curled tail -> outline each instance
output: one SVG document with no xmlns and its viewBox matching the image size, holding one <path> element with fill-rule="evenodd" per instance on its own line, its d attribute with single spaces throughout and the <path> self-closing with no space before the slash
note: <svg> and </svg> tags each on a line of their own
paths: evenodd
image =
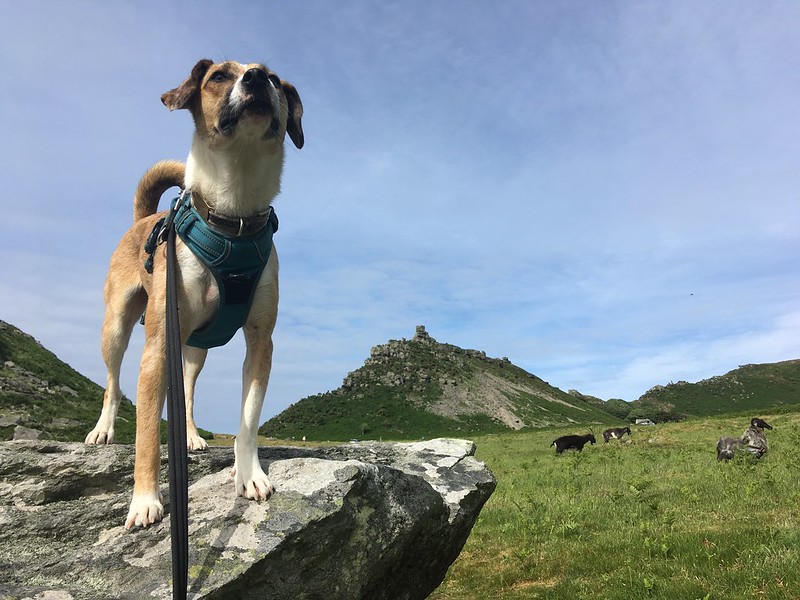
<svg viewBox="0 0 800 600">
<path fill-rule="evenodd" d="M 134 209 L 133 214 L 135 222 L 143 218 L 156 213 L 161 195 L 168 189 L 172 187 L 183 187 L 185 170 L 185 164 L 172 160 L 167 160 L 156 163 L 141 178 L 137 188 L 134 200 Z"/>
</svg>

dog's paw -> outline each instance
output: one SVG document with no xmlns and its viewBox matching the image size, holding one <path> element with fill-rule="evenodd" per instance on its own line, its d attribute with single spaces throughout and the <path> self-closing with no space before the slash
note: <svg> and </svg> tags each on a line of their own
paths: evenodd
<svg viewBox="0 0 800 600">
<path fill-rule="evenodd" d="M 243 471 L 245 470 L 233 466 L 232 475 L 235 479 L 235 483 L 237 495 L 250 499 L 257 500 L 267 500 L 275 491 L 267 476 L 259 466 L 257 469 L 252 469 L 248 476 Z"/>
<path fill-rule="evenodd" d="M 158 494 L 154 495 L 147 494 L 133 497 L 125 524 L 125 528 L 129 530 L 135 527 L 140 527 L 145 528 L 163 519 L 164 511 L 162 503 Z"/>
<path fill-rule="evenodd" d="M 114 440 L 114 430 L 104 430 L 95 428 L 85 437 L 85 444 L 90 445 L 101 445 L 112 444 Z"/>
<path fill-rule="evenodd" d="M 208 449 L 207 441 L 198 435 L 197 436 L 191 435 L 187 435 L 187 449 L 190 451 L 203 451 Z"/>
</svg>

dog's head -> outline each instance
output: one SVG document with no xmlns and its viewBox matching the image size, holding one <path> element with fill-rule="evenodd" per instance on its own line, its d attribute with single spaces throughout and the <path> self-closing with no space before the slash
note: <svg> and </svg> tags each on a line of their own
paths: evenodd
<svg viewBox="0 0 800 600">
<path fill-rule="evenodd" d="M 212 147 L 220 146 L 240 135 L 252 135 L 261 138 L 283 140 L 287 133 L 297 148 L 301 148 L 305 142 L 301 122 L 303 107 L 296 89 L 289 83 L 280 79 L 276 74 L 261 64 L 242 64 L 231 61 L 216 63 L 204 58 L 194 66 L 190 75 L 180 86 L 163 94 L 161 100 L 169 110 L 188 109 L 192 113 L 197 133 Z"/>
</svg>

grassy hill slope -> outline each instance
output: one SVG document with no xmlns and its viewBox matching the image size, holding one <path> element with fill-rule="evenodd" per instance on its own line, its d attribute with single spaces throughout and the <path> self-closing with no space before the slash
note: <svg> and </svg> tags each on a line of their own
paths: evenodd
<svg viewBox="0 0 800 600">
<path fill-rule="evenodd" d="M 656 386 L 632 403 L 632 407 L 649 409 L 654 413 L 680 414 L 688 416 L 707 416 L 750 411 L 755 413 L 771 410 L 794 410 L 800 406 L 800 359 L 774 363 L 744 365 L 723 375 L 710 378 L 696 383 L 678 382 L 663 386 Z"/>
<path fill-rule="evenodd" d="M 82 441 L 99 416 L 103 397 L 103 388 L 82 375 L 63 362 L 29 335 L 7 323 L 0 321 L 0 441 L 12 438 L 15 427 L 19 425 L 44 432 L 43 437 L 63 441 Z M 135 434 L 135 409 L 129 400 L 122 399 L 116 425 L 116 441 L 124 443 L 133 443 Z"/>
<path fill-rule="evenodd" d="M 259 432 L 265 435 L 286 438 L 306 436 L 310 439 L 343 440 L 354 438 L 417 439 L 421 437 L 454 436 L 460 437 L 534 427 L 615 423 L 616 419 L 599 408 L 556 388 L 504 359 L 489 358 L 482 352 L 439 343 L 429 336 L 423 327 L 419 327 L 413 340 L 392 341 L 374 348 L 363 366 L 346 377 L 342 386 L 336 390 L 301 400 L 264 424 Z"/>
</svg>

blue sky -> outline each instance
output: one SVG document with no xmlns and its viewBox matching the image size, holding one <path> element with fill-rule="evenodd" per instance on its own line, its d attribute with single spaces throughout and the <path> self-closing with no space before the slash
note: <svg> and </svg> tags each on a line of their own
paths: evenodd
<svg viewBox="0 0 800 600">
<path fill-rule="evenodd" d="M 361 366 L 373 345 L 411 336 L 419 323 L 437 340 L 505 357 L 562 389 L 632 401 L 656 384 L 710 377 L 744 364 L 800 358 L 800 68 L 800 3 L 723 1 L 695 2 L 439 2 L 408 0 L 401 2 L 25 2 L 0 7 L 0 46 L 4 75 L 0 94 L 3 122 L 0 317 L 31 334 L 72 366 L 103 385 L 106 377 L 99 348 L 103 282 L 110 255 L 132 218 L 131 198 L 139 176 L 157 159 L 187 157 L 192 120 L 187 112 L 168 113 L 159 96 L 181 82 L 200 57 L 264 62 L 297 87 L 304 104 L 305 148 L 288 146 L 282 193 L 275 206 L 282 225 L 275 239 L 281 261 L 281 298 L 273 373 L 262 417 L 268 418 L 304 396 L 338 387 L 347 373 Z M 243 342 L 239 335 L 227 347 L 212 351 L 198 387 L 198 425 L 222 433 L 237 431 Z M 123 391 L 134 398 L 143 331 L 136 329 L 123 370 Z"/>
</svg>

